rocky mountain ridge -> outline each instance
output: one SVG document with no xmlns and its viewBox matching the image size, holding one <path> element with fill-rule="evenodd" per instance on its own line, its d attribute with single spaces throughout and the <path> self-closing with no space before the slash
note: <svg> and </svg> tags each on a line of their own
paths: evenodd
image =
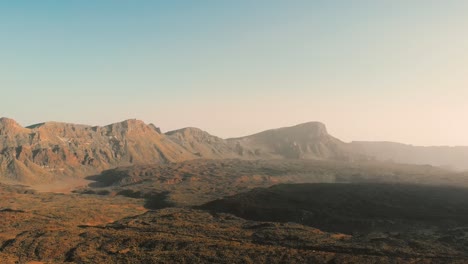
<svg viewBox="0 0 468 264">
<path fill-rule="evenodd" d="M 132 119 L 104 126 L 93 126 L 54 122 L 46 122 L 22 128 L 14 119 L 0 118 L 0 180 L 4 182 L 18 182 L 30 184 L 50 182 L 60 178 L 83 177 L 98 174 L 105 170 L 123 166 L 139 165 L 182 161 L 196 159 L 264 159 L 300 159 L 329 160 L 349 162 L 373 159 L 380 160 L 388 160 L 391 152 L 387 149 L 369 147 L 369 143 L 346 143 L 330 135 L 322 122 L 310 122 L 294 126 L 268 130 L 249 136 L 238 138 L 222 139 L 197 128 L 185 128 L 164 133 L 153 124 L 146 124 L 141 120 Z M 438 161 L 447 154 L 439 153 L 436 159 L 427 159 L 415 160 L 411 158 L 411 149 L 394 155 L 398 158 L 393 158 L 396 162 L 438 165 L 453 165 L 468 164 L 467 156 L 457 154 L 456 164 L 442 164 Z"/>
<path fill-rule="evenodd" d="M 86 176 L 113 167 L 137 164 L 142 164 L 162 162 L 171 162 L 195 158 L 192 154 L 188 152 L 159 132 L 155 127 L 138 120 L 129 120 L 101 127 L 52 122 L 48 122 L 26 127 L 22 127 L 12 119 L 2 118 L 0 122 L 0 175 L 5 179 L 22 182 L 39 182 L 50 181 L 63 176 Z"/>
<path fill-rule="evenodd" d="M 259 155 L 271 158 L 304 159 L 322 159 L 345 160 L 352 160 L 355 155 L 347 149 L 347 144 L 328 134 L 326 127 L 323 123 L 317 122 L 309 122 L 293 126 L 268 130 L 252 135 L 240 138 L 234 138 L 226 140 L 231 144 L 235 146 L 236 151 L 240 154 L 252 156 L 254 157 Z"/>
</svg>

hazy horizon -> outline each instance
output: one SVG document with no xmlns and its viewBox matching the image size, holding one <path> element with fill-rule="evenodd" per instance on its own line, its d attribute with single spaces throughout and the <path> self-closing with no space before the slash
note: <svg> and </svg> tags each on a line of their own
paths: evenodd
<svg viewBox="0 0 468 264">
<path fill-rule="evenodd" d="M 135 2 L 102 0 L 69 2 L 51 1 L 0 2 L 0 64 L 0 88 L 4 95 L 0 115 L 14 119 L 24 126 L 47 121 L 102 125 L 135 118 L 154 124 L 166 131 L 187 127 L 198 127 L 214 135 L 225 138 L 243 136 L 269 129 L 316 121 L 324 123 L 330 134 L 346 142 L 358 140 L 375 141 L 390 141 L 416 145 L 452 145 L 468 146 L 468 125 L 463 118 L 468 111 L 468 39 L 466 35 L 468 6 L 467 1 L 331 1 L 225 1 L 171 2 L 143 1 Z"/>
</svg>

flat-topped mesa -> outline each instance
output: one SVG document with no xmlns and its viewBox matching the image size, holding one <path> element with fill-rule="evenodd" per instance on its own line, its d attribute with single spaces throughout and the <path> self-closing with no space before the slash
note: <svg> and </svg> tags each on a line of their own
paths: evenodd
<svg viewBox="0 0 468 264">
<path fill-rule="evenodd" d="M 9 118 L 3 117 L 1 118 L 0 119 L 0 135 L 10 133 L 27 132 L 28 129 L 25 128 L 20 125 L 14 120 Z"/>
<path fill-rule="evenodd" d="M 293 127 L 302 127 L 305 129 L 316 131 L 319 135 L 321 133 L 324 134 L 328 134 L 327 129 L 325 124 L 320 122 L 307 122 Z"/>
<path fill-rule="evenodd" d="M 236 144 L 235 148 L 238 153 L 243 156 L 274 158 L 281 158 L 320 159 L 351 159 L 345 148 L 345 143 L 329 135 L 324 124 L 320 122 L 308 122 L 298 125 L 268 130 L 252 135 L 239 138 L 227 139 L 232 144 Z"/>
<path fill-rule="evenodd" d="M 285 127 L 263 131 L 252 135 L 239 138 L 233 138 L 228 140 L 244 140 L 249 139 L 274 140 L 294 140 L 305 141 L 314 140 L 331 137 L 328 133 L 326 127 L 323 123 L 319 122 L 309 122 L 289 127 Z"/>
<path fill-rule="evenodd" d="M 314 137 L 321 138 L 319 137 L 329 136 L 325 124 L 324 124 L 320 122 L 309 122 L 301 124 L 290 127 L 280 128 L 276 130 L 279 131 L 295 134 L 297 135 L 299 134 L 310 137 Z"/>
</svg>

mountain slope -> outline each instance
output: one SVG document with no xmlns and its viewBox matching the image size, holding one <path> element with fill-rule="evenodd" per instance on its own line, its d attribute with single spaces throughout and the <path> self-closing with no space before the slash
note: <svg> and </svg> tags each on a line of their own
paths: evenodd
<svg viewBox="0 0 468 264">
<path fill-rule="evenodd" d="M 396 143 L 362 142 L 345 143 L 329 134 L 324 124 L 317 122 L 311 122 L 289 127 L 274 129 L 239 138 L 222 139 L 197 128 L 186 128 L 168 132 L 164 134 L 156 126 L 136 120 L 129 120 L 101 127 L 52 122 L 41 123 L 24 128 L 12 119 L 0 118 L 0 180 L 11 181 L 31 184 L 49 182 L 65 177 L 80 177 L 98 174 L 107 169 L 124 166 L 184 161 L 197 158 L 210 159 L 244 159 L 248 160 L 291 159 L 302 159 L 344 161 L 381 160 L 385 161 L 392 160 L 399 163 L 422 164 L 451 167 L 459 169 L 468 169 L 468 147 L 415 147 Z"/>
<path fill-rule="evenodd" d="M 364 158 L 362 156 L 351 152 L 347 144 L 329 135 L 324 124 L 317 122 L 311 122 L 289 127 L 269 130 L 241 138 L 221 139 L 197 128 L 186 128 L 165 133 L 165 134 L 188 151 L 199 157 L 208 158 L 230 158 L 253 159 L 279 159 L 283 158 L 290 159 L 351 160 Z"/>
<path fill-rule="evenodd" d="M 242 156 L 254 157 L 275 158 L 300 159 L 322 159 L 345 160 L 351 160 L 355 158 L 353 154 L 348 149 L 347 144 L 329 135 L 324 124 L 317 122 L 311 122 L 302 124 L 295 126 L 269 130 L 245 137 L 239 138 L 228 139 L 228 141 L 238 154 Z"/>
<path fill-rule="evenodd" d="M 11 119 L 3 118 L 0 121 L 0 176 L 10 180 L 30 183 L 35 182 L 47 182 L 61 176 L 86 176 L 112 167 L 139 164 L 180 161 L 194 158 L 194 156 L 159 132 L 155 127 L 136 120 L 128 120 L 106 126 L 100 127 L 51 122 L 43 123 L 24 128 Z"/>
<path fill-rule="evenodd" d="M 0 177 L 3 181 L 8 180 L 30 184 L 53 181 L 64 177 L 87 176 L 99 173 L 107 169 L 123 166 L 181 161 L 199 158 L 212 159 L 300 159 L 339 160 L 354 160 L 361 157 L 348 151 L 347 144 L 329 135 L 324 124 L 312 122 L 289 127 L 270 130 L 242 138 L 232 139 L 221 139 L 197 128 L 184 128 L 163 134 L 156 126 L 136 120 L 129 120 L 101 127 L 52 122 L 41 123 L 24 128 L 12 119 L 2 118 L 0 122 Z"/>
<path fill-rule="evenodd" d="M 171 140 L 175 142 L 181 146 L 189 152 L 199 157 L 215 159 L 220 158 L 241 158 L 228 143 L 227 141 L 218 137 L 212 135 L 200 129 L 190 127 L 172 131 L 165 133 Z"/>
</svg>

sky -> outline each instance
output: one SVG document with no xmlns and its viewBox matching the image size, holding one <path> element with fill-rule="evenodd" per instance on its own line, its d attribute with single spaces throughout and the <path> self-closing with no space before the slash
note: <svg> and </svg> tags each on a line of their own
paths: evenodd
<svg viewBox="0 0 468 264">
<path fill-rule="evenodd" d="M 45 121 L 51 121 L 103 125 L 133 118 L 157 125 L 165 131 L 191 126 L 200 128 L 223 138 L 242 136 L 268 129 L 293 125 L 310 121 L 324 122 L 331 134 L 345 141 L 361 140 L 393 141 L 417 145 L 468 145 L 468 1 L 462 0 L 380 0 L 314 0 L 202 0 L 196 1 L 58 0 L 0 1 L 0 116 L 13 118 L 24 126 Z"/>
</svg>

